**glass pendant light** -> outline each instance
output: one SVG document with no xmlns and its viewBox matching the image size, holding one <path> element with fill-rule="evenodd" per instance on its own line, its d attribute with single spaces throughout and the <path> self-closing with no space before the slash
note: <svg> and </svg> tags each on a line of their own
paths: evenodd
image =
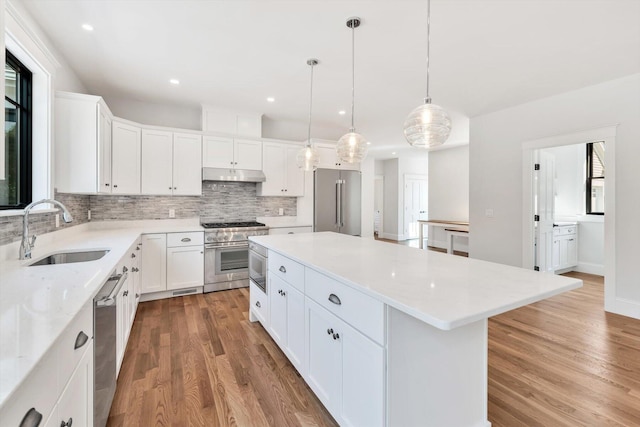
<svg viewBox="0 0 640 427">
<path fill-rule="evenodd" d="M 355 45 L 354 41 L 355 37 L 355 29 L 360 25 L 361 21 L 359 17 L 352 17 L 347 20 L 346 26 L 352 29 L 352 93 L 351 116 L 351 126 L 349 132 L 342 136 L 339 140 L 336 147 L 338 157 L 342 162 L 351 163 L 359 163 L 366 157 L 367 151 L 367 142 L 363 136 L 355 132 L 354 120 L 355 66 Z"/>
<path fill-rule="evenodd" d="M 430 31 L 430 0 L 427 0 L 427 73 L 426 78 L 427 82 L 425 103 L 417 107 L 409 114 L 404 123 L 404 134 L 409 144 L 416 147 L 431 148 L 441 145 L 448 139 L 451 129 L 451 119 L 445 110 L 439 106 L 431 103 L 431 99 L 429 93 L 429 63 Z"/>
<path fill-rule="evenodd" d="M 311 126 L 312 110 L 313 88 L 313 67 L 320 62 L 316 59 L 308 59 L 306 63 L 310 66 L 311 70 L 310 89 L 309 115 L 308 136 L 306 146 L 299 151 L 296 157 L 296 162 L 297 166 L 305 171 L 313 171 L 317 169 L 319 162 L 319 155 L 316 149 L 312 146 L 311 139 Z"/>
</svg>

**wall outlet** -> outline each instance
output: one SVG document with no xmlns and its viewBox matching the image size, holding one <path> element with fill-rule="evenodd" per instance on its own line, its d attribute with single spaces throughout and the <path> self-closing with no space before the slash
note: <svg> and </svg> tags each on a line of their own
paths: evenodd
<svg viewBox="0 0 640 427">
<path fill-rule="evenodd" d="M 485 212 L 485 216 L 491 218 L 495 217 L 494 216 L 494 210 L 492 209 L 486 209 Z"/>
<path fill-rule="evenodd" d="M 278 210 L 278 214 L 281 216 L 285 215 L 284 214 L 284 210 L 283 208 L 279 208 Z"/>
<path fill-rule="evenodd" d="M 87 219 L 90 220 L 91 220 L 91 210 L 88 210 L 87 213 Z"/>
<path fill-rule="evenodd" d="M 57 214 L 55 216 L 55 226 L 57 229 L 60 225 L 60 216 L 61 215 Z"/>
<path fill-rule="evenodd" d="M 169 218 L 175 218 L 175 209 L 169 209 Z"/>
</svg>

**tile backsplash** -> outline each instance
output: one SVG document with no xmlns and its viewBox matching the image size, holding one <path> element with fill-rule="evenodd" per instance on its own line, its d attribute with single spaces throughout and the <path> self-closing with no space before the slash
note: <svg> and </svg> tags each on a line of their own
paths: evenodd
<svg viewBox="0 0 640 427">
<path fill-rule="evenodd" d="M 164 219 L 169 219 L 169 209 L 175 209 L 175 218 L 205 217 L 212 221 L 245 221 L 254 220 L 258 216 L 278 216 L 278 210 L 282 207 L 286 216 L 295 216 L 297 212 L 297 197 L 262 197 L 256 196 L 256 183 L 218 182 L 204 181 L 202 196 L 93 196 L 56 193 L 55 198 L 64 204 L 72 214 L 75 221 L 66 225 L 62 220 L 59 228 L 88 223 L 87 212 L 90 208 L 93 221 Z M 10 217 L 0 217 L 0 245 L 21 240 L 23 216 L 12 216 Z M 32 234 L 42 234 L 56 230 L 55 225 L 55 212 L 30 216 L 30 230 Z"/>
</svg>

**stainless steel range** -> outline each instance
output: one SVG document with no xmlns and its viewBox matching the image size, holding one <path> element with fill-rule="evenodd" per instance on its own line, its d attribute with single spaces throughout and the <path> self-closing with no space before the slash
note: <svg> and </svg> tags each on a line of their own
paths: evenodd
<svg viewBox="0 0 640 427">
<path fill-rule="evenodd" d="M 268 227 L 261 223 L 255 222 L 240 222 L 220 223 L 203 221 L 201 225 L 205 228 L 205 276 L 204 293 L 249 286 L 249 274 L 248 267 L 249 251 L 248 236 L 268 235 Z"/>
</svg>

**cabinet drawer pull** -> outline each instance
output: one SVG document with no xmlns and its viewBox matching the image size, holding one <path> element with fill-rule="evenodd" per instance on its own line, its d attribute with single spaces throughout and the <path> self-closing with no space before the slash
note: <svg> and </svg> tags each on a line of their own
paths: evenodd
<svg viewBox="0 0 640 427">
<path fill-rule="evenodd" d="M 286 268 L 284 266 L 280 266 L 279 271 L 283 273 L 286 273 Z"/>
<path fill-rule="evenodd" d="M 339 297 L 336 295 L 332 293 L 329 297 L 328 300 L 333 303 L 337 305 L 341 305 L 341 301 Z"/>
<path fill-rule="evenodd" d="M 340 338 L 339 335 L 339 333 L 335 333 L 334 335 L 333 333 L 333 339 L 336 340 Z"/>
<path fill-rule="evenodd" d="M 255 304 L 258 308 L 262 308 L 261 307 L 260 301 L 256 301 L 256 304 Z"/>
<path fill-rule="evenodd" d="M 41 422 L 43 417 L 41 413 L 40 413 L 34 408 L 30 408 L 25 415 L 19 425 L 19 427 L 38 427 Z"/>
<path fill-rule="evenodd" d="M 329 334 L 330 336 L 333 332 L 333 329 L 327 329 L 328 336 Z"/>
<path fill-rule="evenodd" d="M 190 238 L 186 237 L 184 238 L 183 239 L 182 237 L 181 242 L 190 242 L 191 240 Z"/>
<path fill-rule="evenodd" d="M 70 418 L 69 419 L 67 422 L 63 421 L 61 421 L 60 427 L 71 427 L 74 419 Z"/>
<path fill-rule="evenodd" d="M 80 348 L 86 344 L 89 338 L 87 334 L 86 334 L 82 331 L 80 331 L 77 336 L 74 346 L 74 350 Z"/>
<path fill-rule="evenodd" d="M 131 258 L 135 258 L 136 256 L 133 252 L 131 255 Z"/>
</svg>

